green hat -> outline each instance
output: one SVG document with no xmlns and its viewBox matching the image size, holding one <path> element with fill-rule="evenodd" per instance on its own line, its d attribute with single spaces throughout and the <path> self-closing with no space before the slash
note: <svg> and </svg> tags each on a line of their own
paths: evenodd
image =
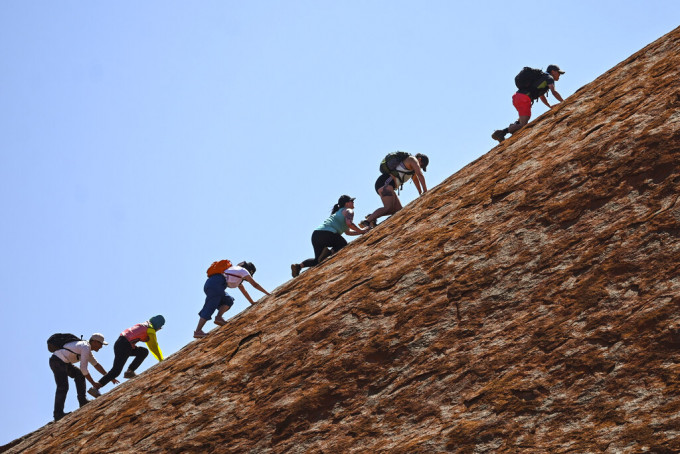
<svg viewBox="0 0 680 454">
<path fill-rule="evenodd" d="M 149 321 L 150 322 L 154 329 L 158 330 L 162 328 L 165 323 L 165 318 L 161 315 L 157 315 L 150 318 Z"/>
</svg>

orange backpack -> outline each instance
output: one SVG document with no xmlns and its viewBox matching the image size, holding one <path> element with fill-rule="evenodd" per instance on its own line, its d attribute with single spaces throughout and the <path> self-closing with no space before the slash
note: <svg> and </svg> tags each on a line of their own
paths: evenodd
<svg viewBox="0 0 680 454">
<path fill-rule="evenodd" d="M 207 270 L 208 277 L 217 274 L 222 274 L 226 270 L 232 266 L 232 263 L 228 260 L 222 260 L 213 262 Z"/>
</svg>

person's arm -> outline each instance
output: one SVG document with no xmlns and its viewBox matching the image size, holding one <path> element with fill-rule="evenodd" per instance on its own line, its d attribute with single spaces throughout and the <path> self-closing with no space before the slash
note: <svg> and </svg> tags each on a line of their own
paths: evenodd
<svg viewBox="0 0 680 454">
<path fill-rule="evenodd" d="M 242 283 L 238 285 L 238 287 L 244 296 L 249 302 L 251 305 L 255 304 L 255 303 L 250 296 L 246 290 Z"/>
<path fill-rule="evenodd" d="M 351 209 L 346 209 L 344 213 L 346 226 L 349 228 L 345 233 L 349 236 L 355 236 L 363 234 L 369 231 L 369 228 L 363 229 L 355 225 L 353 222 L 354 211 Z"/>
<path fill-rule="evenodd" d="M 546 95 L 541 95 L 539 99 L 549 108 L 551 109 L 552 107 L 548 102 L 546 97 L 544 96 Z"/>
<path fill-rule="evenodd" d="M 147 335 L 149 339 L 146 343 L 149 349 L 159 362 L 163 360 L 163 356 L 159 346 L 157 342 L 156 330 L 152 328 L 147 328 Z"/>
<path fill-rule="evenodd" d="M 424 175 L 418 161 L 415 157 L 411 156 L 404 161 L 406 168 L 414 172 L 413 178 L 412 178 L 417 189 L 420 196 L 427 191 L 427 188 Z"/>
<path fill-rule="evenodd" d="M 255 281 L 252 277 L 252 276 L 249 275 L 243 279 L 247 281 L 248 282 L 256 289 L 267 295 L 271 294 L 268 292 Z M 241 283 L 239 287 L 243 287 Z M 251 300 L 251 304 L 253 304 L 252 302 Z"/>
<path fill-rule="evenodd" d="M 561 96 L 555 89 L 554 85 L 550 85 L 549 87 L 551 91 L 554 96 L 559 102 L 563 102 L 563 98 Z"/>
</svg>

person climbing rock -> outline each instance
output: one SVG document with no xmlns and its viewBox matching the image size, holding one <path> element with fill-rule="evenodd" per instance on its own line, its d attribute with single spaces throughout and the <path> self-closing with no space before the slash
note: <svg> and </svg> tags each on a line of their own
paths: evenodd
<svg viewBox="0 0 680 454">
<path fill-rule="evenodd" d="M 136 376 L 135 370 L 140 366 L 147 356 L 150 350 L 159 361 L 162 361 L 163 357 L 157 342 L 156 333 L 165 325 L 165 318 L 161 315 L 155 315 L 145 322 L 137 324 L 123 331 L 114 344 L 114 360 L 113 365 L 109 373 L 105 375 L 88 390 L 88 393 L 94 397 L 99 397 L 101 394 L 99 389 L 110 382 L 119 383 L 116 379 L 122 371 L 125 364 L 130 357 L 135 357 L 124 374 L 124 378 L 132 378 Z M 135 345 L 140 341 L 147 343 L 148 349 Z"/>
<path fill-rule="evenodd" d="M 514 106 L 517 110 L 520 118 L 514 123 L 502 130 L 496 130 L 492 135 L 492 139 L 502 142 L 508 133 L 513 134 L 518 131 L 528 123 L 531 116 L 531 106 L 536 99 L 540 99 L 548 108 L 553 108 L 547 101 L 546 95 L 549 89 L 558 102 L 563 102 L 563 98 L 555 89 L 555 82 L 559 80 L 560 76 L 565 73 L 556 65 L 549 65 L 544 73 L 539 69 L 526 67 L 516 76 L 515 81 L 518 91 L 513 95 L 512 100 Z"/>
<path fill-rule="evenodd" d="M 353 223 L 354 211 L 354 199 L 348 195 L 342 195 L 332 209 L 331 214 L 318 228 L 313 231 L 311 240 L 314 251 L 314 258 L 307 259 L 300 263 L 295 263 L 291 265 L 292 276 L 297 277 L 303 268 L 311 267 L 318 264 L 331 254 L 337 252 L 347 245 L 347 241 L 341 235 L 345 233 L 351 236 L 365 234 L 369 229 L 363 229 L 357 226 Z M 331 248 L 330 252 L 327 248 Z"/>
<path fill-rule="evenodd" d="M 373 228 L 380 217 L 391 215 L 402 209 L 397 190 L 402 187 L 405 182 L 412 178 L 415 185 L 418 191 L 419 195 L 423 195 L 427 190 L 424 174 L 429 163 L 429 159 L 426 155 L 419 153 L 413 156 L 405 152 L 398 151 L 387 155 L 381 164 L 380 169 L 382 173 L 375 183 L 375 190 L 380 197 L 384 207 L 379 208 L 365 218 L 360 224 L 361 227 L 366 227 Z"/>
<path fill-rule="evenodd" d="M 64 412 L 65 400 L 69 389 L 68 378 L 74 378 L 78 400 L 81 407 L 88 403 L 86 396 L 86 380 L 95 385 L 94 381 L 88 371 L 88 363 L 104 376 L 108 372 L 97 362 L 91 351 L 98 352 L 104 345 L 108 345 L 101 333 L 95 333 L 90 337 L 89 341 L 81 340 L 74 336 L 74 340 L 65 343 L 54 351 L 49 361 L 50 367 L 53 371 L 56 387 L 53 417 L 56 422 L 68 414 Z M 77 362 L 81 362 L 79 369 L 72 365 Z M 49 348 L 50 340 L 47 342 Z"/>
<path fill-rule="evenodd" d="M 204 291 L 206 295 L 204 306 L 199 313 L 199 321 L 193 338 L 202 338 L 207 335 L 203 330 L 205 323 L 212 318 L 213 313 L 218 310 L 214 323 L 222 327 L 226 322 L 222 315 L 233 305 L 234 298 L 226 293 L 226 288 L 238 288 L 251 305 L 255 303 L 243 285 L 243 281 L 250 283 L 253 287 L 267 295 L 271 295 L 252 278 L 257 268 L 250 262 L 242 262 L 235 266 L 227 259 L 213 263 L 207 272 L 208 276 L 204 286 Z"/>
</svg>

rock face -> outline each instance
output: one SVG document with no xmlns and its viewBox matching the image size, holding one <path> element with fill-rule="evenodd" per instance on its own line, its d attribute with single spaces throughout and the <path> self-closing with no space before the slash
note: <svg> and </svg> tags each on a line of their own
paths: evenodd
<svg viewBox="0 0 680 454">
<path fill-rule="evenodd" d="M 90 405 L 5 447 L 9 452 L 94 453 L 148 452 L 305 453 L 584 452 L 680 452 L 680 27 L 634 55 L 447 180 L 329 260 L 284 285 L 208 337 L 192 343 L 151 370 L 119 386 Z"/>
</svg>

